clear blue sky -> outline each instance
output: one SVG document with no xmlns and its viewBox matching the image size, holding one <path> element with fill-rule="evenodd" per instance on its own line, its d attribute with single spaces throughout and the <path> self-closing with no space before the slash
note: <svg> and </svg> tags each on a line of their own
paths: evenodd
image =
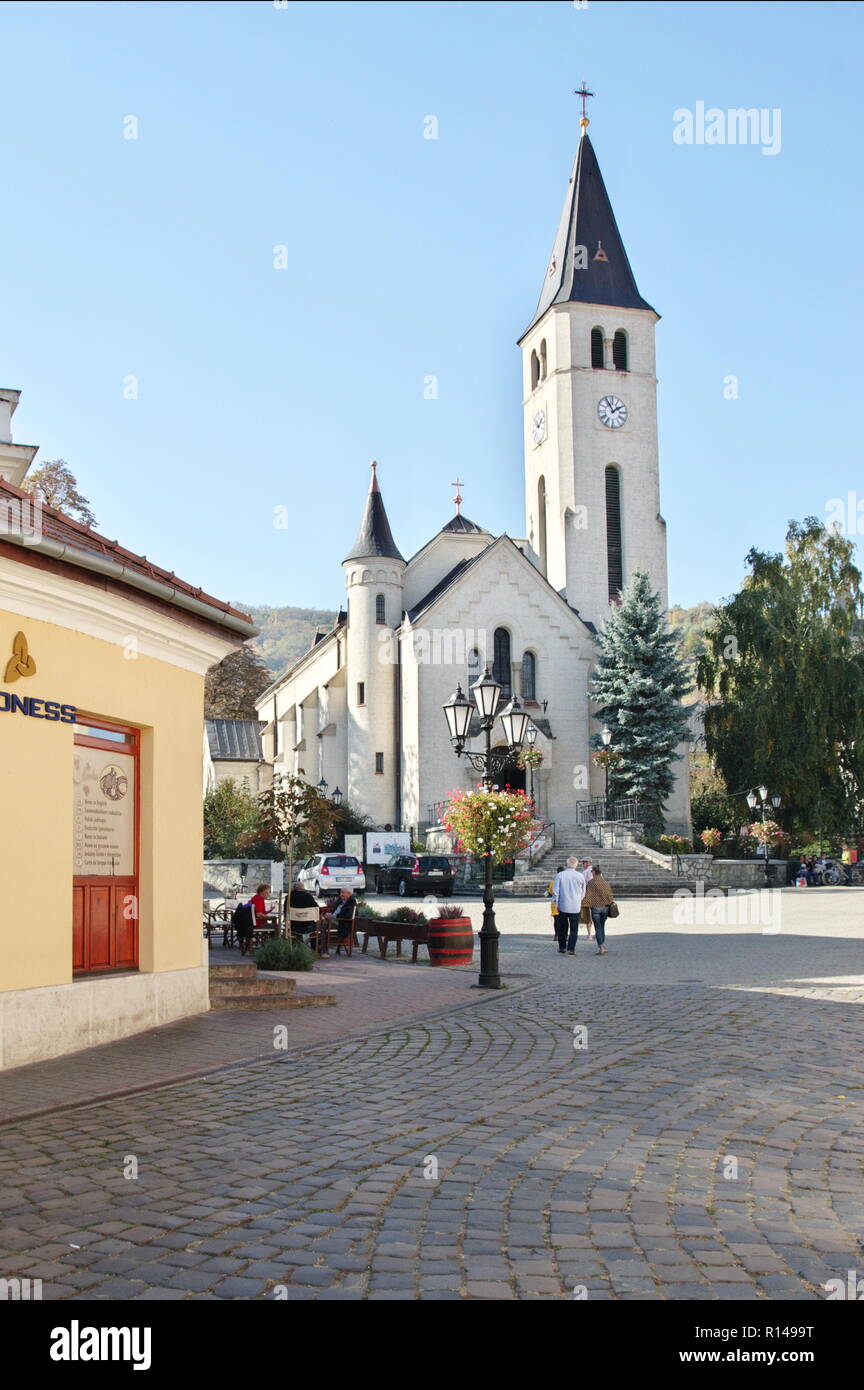
<svg viewBox="0 0 864 1390">
<path fill-rule="evenodd" d="M 574 89 L 585 76 L 594 92 L 591 133 L 641 292 L 657 309 L 662 498 L 670 542 L 670 599 L 714 601 L 738 588 L 748 547 L 781 548 L 787 519 L 825 513 L 827 500 L 864 487 L 860 440 L 862 204 L 860 90 L 862 6 L 850 3 L 525 3 L 221 3 L 0 3 L 3 214 L 0 385 L 23 389 L 14 436 L 70 463 L 105 532 L 226 599 L 336 607 L 343 597 L 340 560 L 354 537 L 373 456 L 398 544 L 408 556 L 451 516 L 452 479 L 465 480 L 465 513 L 495 531 L 523 534 L 520 359 L 515 340 L 530 320 L 541 286 L 579 130 Z M 673 111 L 705 106 L 781 108 L 782 150 L 673 143 Z M 423 399 L 425 375 L 439 376 L 439 400 Z M 289 529 L 273 529 L 273 507 L 289 506 Z M 140 120 L 138 141 L 121 138 L 126 115 Z M 127 375 L 140 378 L 139 400 L 122 398 Z M 723 399 L 724 377 L 739 377 L 739 399 Z M 423 139 L 425 116 L 438 117 L 439 140 Z M 273 269 L 275 244 L 287 246 L 288 269 Z"/>
</svg>

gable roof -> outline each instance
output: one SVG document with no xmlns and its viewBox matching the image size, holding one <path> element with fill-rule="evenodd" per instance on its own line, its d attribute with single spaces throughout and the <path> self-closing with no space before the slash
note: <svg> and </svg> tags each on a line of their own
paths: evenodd
<svg viewBox="0 0 864 1390">
<path fill-rule="evenodd" d="M 547 274 L 536 310 L 526 334 L 554 304 L 572 302 L 656 311 L 641 297 L 628 259 L 591 141 L 583 129 L 567 190 Z M 587 251 L 587 266 L 582 267 L 583 256 L 576 256 L 579 246 Z"/>
<path fill-rule="evenodd" d="M 214 761 L 218 760 L 241 761 L 263 761 L 263 752 L 261 737 L 261 725 L 259 721 L 231 719 L 206 719 L 205 725 L 211 757 Z"/>
<path fill-rule="evenodd" d="M 505 533 L 493 540 L 491 544 L 475 555 L 453 567 L 433 588 L 429 590 L 406 615 L 412 624 L 432 607 L 449 590 L 461 581 L 471 568 L 476 566 L 487 558 L 494 549 L 504 545 L 511 547 L 540 583 L 548 589 L 555 597 L 582 625 L 593 636 L 596 632 L 594 625 L 585 619 L 549 581 L 524 553 L 522 549 Z"/>
</svg>

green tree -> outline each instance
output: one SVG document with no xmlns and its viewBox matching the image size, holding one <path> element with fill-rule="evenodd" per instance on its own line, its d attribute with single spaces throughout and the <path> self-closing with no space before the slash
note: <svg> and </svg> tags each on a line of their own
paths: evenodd
<svg viewBox="0 0 864 1390">
<path fill-rule="evenodd" d="M 861 830 L 864 801 L 864 649 L 861 641 L 862 575 L 853 562 L 853 542 L 811 516 L 802 523 L 790 522 L 784 556 L 752 549 L 746 558 L 750 570 L 739 593 L 719 608 L 707 637 L 708 651 L 699 664 L 699 681 L 711 701 L 705 711 L 706 746 L 730 792 L 740 800 L 750 788 L 763 783 L 783 796 L 783 823 L 801 830 L 821 825 L 830 833 L 841 834 Z"/>
<path fill-rule="evenodd" d="M 591 698 L 598 707 L 595 718 L 607 724 L 612 733 L 611 748 L 620 755 L 620 762 L 610 767 L 610 794 L 616 797 L 637 798 L 644 808 L 642 814 L 650 836 L 663 830 L 663 806 L 674 786 L 672 764 L 681 759 L 676 750 L 679 743 L 689 738 L 688 717 L 680 702 L 690 687 L 680 656 L 680 637 L 668 630 L 660 599 L 644 573 L 636 573 L 624 588 L 620 605 L 615 609 L 598 638 L 599 654 L 592 678 Z"/>
<path fill-rule="evenodd" d="M 244 783 L 228 778 L 204 796 L 204 855 L 208 859 L 259 858 L 280 859 L 284 857 L 277 845 L 269 838 L 262 826 L 261 810 L 257 799 Z"/>
<path fill-rule="evenodd" d="M 337 808 L 300 775 L 284 774 L 275 776 L 273 785 L 257 796 L 263 833 L 286 850 L 289 865 L 288 878 L 289 890 L 293 882 L 295 862 L 330 846 L 333 842 L 338 816 Z"/>
<path fill-rule="evenodd" d="M 210 668 L 205 679 L 205 718 L 218 718 L 254 720 L 258 718 L 254 701 L 273 681 L 272 673 L 266 669 L 255 652 L 248 644 L 244 644 Z"/>
<path fill-rule="evenodd" d="M 77 481 L 66 462 L 60 458 L 46 462 L 29 474 L 22 484 L 22 488 L 46 505 L 59 509 L 85 525 L 95 526 L 96 520 L 88 501 L 78 490 Z"/>
</svg>

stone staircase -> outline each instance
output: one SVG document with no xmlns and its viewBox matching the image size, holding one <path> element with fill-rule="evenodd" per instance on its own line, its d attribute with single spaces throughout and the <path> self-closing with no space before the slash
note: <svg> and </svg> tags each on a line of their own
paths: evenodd
<svg viewBox="0 0 864 1390">
<path fill-rule="evenodd" d="M 555 847 L 547 852 L 540 862 L 508 883 L 496 886 L 496 894 L 520 896 L 544 896 L 558 864 L 566 863 L 567 857 L 574 856 L 581 860 L 587 857 L 600 866 L 618 898 L 641 896 L 671 896 L 677 889 L 692 884 L 691 880 L 680 878 L 674 870 L 670 871 L 625 847 L 601 848 L 585 828 L 565 828 L 559 832 Z"/>
<path fill-rule="evenodd" d="M 248 1011 L 318 1007 L 336 1005 L 336 996 L 329 994 L 306 993 L 299 996 L 296 992 L 296 980 L 289 975 L 277 972 L 259 972 L 253 962 L 240 962 L 209 966 L 210 1010 L 243 1010 Z"/>
</svg>

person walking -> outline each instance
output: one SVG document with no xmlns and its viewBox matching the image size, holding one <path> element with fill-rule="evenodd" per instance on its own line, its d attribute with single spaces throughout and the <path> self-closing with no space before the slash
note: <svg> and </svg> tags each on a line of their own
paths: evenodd
<svg viewBox="0 0 864 1390">
<path fill-rule="evenodd" d="M 610 907 L 614 901 L 614 895 L 611 886 L 604 877 L 599 866 L 594 866 L 591 878 L 586 887 L 583 905 L 589 908 L 595 931 L 598 955 L 607 954 L 605 943 L 605 926 Z"/>
<path fill-rule="evenodd" d="M 578 868 L 578 858 L 570 857 L 567 861 L 567 867 L 556 876 L 553 886 L 553 896 L 554 904 L 557 909 L 556 924 L 559 953 L 574 956 L 578 930 L 580 911 L 586 888 L 585 878 Z"/>
<path fill-rule="evenodd" d="M 586 882 L 586 885 L 590 885 L 592 877 L 593 867 L 593 861 L 588 858 L 583 858 L 581 871 Z M 592 939 L 592 919 L 589 911 L 587 915 L 582 911 L 580 920 L 586 925 L 587 936 L 589 941 Z M 583 901 L 583 909 L 585 905 Z"/>
<path fill-rule="evenodd" d="M 556 920 L 558 913 L 553 897 L 555 878 L 550 881 L 547 890 L 547 896 L 552 900 L 550 903 L 550 910 L 552 919 L 553 937 L 557 943 L 557 937 Z M 559 864 L 556 870 L 556 876 L 562 872 L 566 866 Z"/>
</svg>

